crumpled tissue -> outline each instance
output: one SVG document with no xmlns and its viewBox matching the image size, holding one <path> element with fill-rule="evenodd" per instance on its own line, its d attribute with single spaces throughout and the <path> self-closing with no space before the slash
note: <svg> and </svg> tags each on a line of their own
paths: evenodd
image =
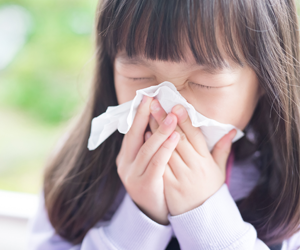
<svg viewBox="0 0 300 250">
<path fill-rule="evenodd" d="M 136 95 L 133 100 L 127 102 L 117 106 L 109 106 L 106 111 L 106 112 L 92 119 L 90 136 L 88 140 L 88 150 L 94 150 L 114 132 L 118 129 L 120 133 L 126 134 L 132 125 L 138 107 L 144 95 L 151 97 L 155 97 L 160 103 L 163 109 L 168 113 L 170 113 L 173 107 L 178 104 L 183 105 L 187 111 L 194 127 L 199 127 L 204 135 L 208 148 L 211 151 L 216 143 L 227 133 L 234 128 L 238 131 L 232 142 L 234 142 L 241 138 L 244 134 L 243 132 L 232 125 L 228 124 L 224 124 L 208 118 L 197 112 L 193 106 L 187 102 L 185 98 L 178 92 L 176 88 L 171 82 L 165 81 L 158 85 L 157 85 L 142 89 L 136 91 Z"/>
</svg>

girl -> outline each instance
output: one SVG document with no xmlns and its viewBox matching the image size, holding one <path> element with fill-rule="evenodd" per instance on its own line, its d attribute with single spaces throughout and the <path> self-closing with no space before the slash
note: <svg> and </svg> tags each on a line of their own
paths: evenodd
<svg viewBox="0 0 300 250">
<path fill-rule="evenodd" d="M 300 175 L 299 97 L 298 89 L 300 82 L 298 22 L 295 3 L 291 0 L 185 0 L 104 0 L 99 4 L 97 24 L 97 61 L 95 78 L 89 101 L 78 123 L 69 135 L 65 143 L 46 168 L 39 209 L 31 225 L 29 249 L 228 249 L 272 249 L 293 250 L 300 247 L 300 204 L 299 197 Z M 164 81 L 171 81 L 180 93 L 199 112 L 209 118 L 234 125 L 245 132 L 245 136 L 231 145 L 231 141 L 235 134 L 234 130 L 223 137 L 209 153 L 200 129 L 192 127 L 185 109 L 177 104 L 168 115 L 153 98 L 144 98 L 139 107 L 132 126 L 126 135 L 116 132 L 94 151 L 88 151 L 87 146 L 92 118 L 106 111 L 108 106 L 114 106 L 133 99 L 136 90 L 158 84 Z"/>
</svg>

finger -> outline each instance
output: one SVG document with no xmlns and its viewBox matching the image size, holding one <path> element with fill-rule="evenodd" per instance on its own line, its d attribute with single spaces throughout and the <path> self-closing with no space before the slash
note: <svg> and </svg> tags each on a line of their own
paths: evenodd
<svg viewBox="0 0 300 250">
<path fill-rule="evenodd" d="M 123 140 L 122 149 L 124 146 L 124 154 L 126 155 L 126 159 L 130 162 L 134 161 L 139 150 L 143 144 L 144 142 L 144 134 L 147 127 L 149 121 L 150 111 L 150 104 L 153 98 L 146 96 L 144 96 L 138 108 L 131 127 L 130 129 L 125 135 Z"/>
<path fill-rule="evenodd" d="M 159 125 L 151 113 L 150 115 L 149 122 L 149 126 L 151 130 L 152 134 L 153 133 L 158 129 Z"/>
<path fill-rule="evenodd" d="M 186 172 L 189 168 L 186 167 L 186 163 L 183 161 L 181 157 L 175 149 L 172 153 L 171 157 L 168 163 L 169 163 L 170 168 L 174 176 L 178 181 L 182 180 L 186 173 Z"/>
<path fill-rule="evenodd" d="M 179 134 L 175 131 L 173 131 L 171 135 L 168 138 L 161 146 L 159 149 L 152 158 L 149 164 L 145 170 L 144 175 L 147 178 L 158 178 L 163 176 L 165 171 L 165 168 L 179 140 Z"/>
<path fill-rule="evenodd" d="M 173 132 L 177 123 L 177 119 L 175 115 L 170 113 L 166 118 L 161 124 L 157 130 L 152 135 L 142 146 L 139 151 L 134 161 L 134 165 L 137 168 L 132 170 L 138 175 L 142 175 L 146 169 L 151 159 L 154 155 Z"/>
<path fill-rule="evenodd" d="M 182 105 L 177 105 L 172 108 L 172 112 L 177 116 L 179 126 L 182 130 L 185 135 L 194 148 L 198 153 L 199 154 L 204 157 L 210 153 L 207 146 L 204 135 L 203 134 L 200 128 L 195 127 L 193 126 L 187 111 L 186 110 Z"/>
<path fill-rule="evenodd" d="M 168 183 L 172 185 L 176 185 L 178 182 L 178 181 L 173 172 L 169 164 L 167 164 L 165 168 L 165 171 L 163 176 L 165 184 L 166 183 Z"/>
<path fill-rule="evenodd" d="M 188 140 L 185 134 L 178 125 L 177 127 L 176 125 L 175 131 L 177 131 L 180 135 L 180 140 L 176 148 L 176 150 L 181 157 L 184 162 L 186 163 L 187 167 L 191 167 L 195 164 L 194 160 L 199 154 Z M 153 99 L 151 103 L 151 115 L 155 118 L 158 123 L 159 124 L 160 124 L 167 114 L 166 113 L 163 109 L 158 101 L 159 100 Z M 198 129 L 200 130 L 201 129 L 197 128 Z"/>
<path fill-rule="evenodd" d="M 145 142 L 151 137 L 152 133 L 149 131 L 148 130 L 145 134 Z"/>
<path fill-rule="evenodd" d="M 227 160 L 231 150 L 232 141 L 234 138 L 237 132 L 235 129 L 234 129 L 220 139 L 214 147 L 212 151 L 212 156 L 214 159 L 214 160 L 224 173 L 226 172 L 226 166 Z"/>
<path fill-rule="evenodd" d="M 150 107 L 151 114 L 160 125 L 160 122 L 165 118 L 167 114 L 165 110 L 163 109 L 161 105 L 157 99 L 153 99 L 151 102 Z"/>
</svg>

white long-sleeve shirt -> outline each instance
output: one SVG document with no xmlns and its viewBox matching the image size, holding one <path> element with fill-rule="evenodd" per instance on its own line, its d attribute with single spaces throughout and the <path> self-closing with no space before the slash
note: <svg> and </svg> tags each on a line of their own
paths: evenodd
<svg viewBox="0 0 300 250">
<path fill-rule="evenodd" d="M 253 163 L 254 156 L 243 162 L 234 162 L 231 172 L 229 187 L 224 183 L 220 189 L 200 206 L 188 212 L 175 216 L 168 215 L 170 225 L 161 225 L 152 220 L 143 213 L 135 204 L 129 195 L 123 187 L 121 188 L 113 209 L 109 212 L 113 214 L 111 220 L 105 222 L 100 220 L 95 227 L 91 228 L 85 236 L 81 244 L 73 245 L 57 235 L 49 221 L 46 209 L 44 205 L 43 193 L 41 193 L 39 207 L 35 217 L 31 220 L 28 245 L 28 249 L 33 250 L 94 250 L 98 249 L 105 250 L 141 250 L 164 250 L 168 244 L 172 236 L 176 236 L 182 250 L 187 250 L 196 249 L 203 250 L 218 249 L 231 250 L 235 249 L 244 250 L 265 250 L 269 249 L 265 243 L 257 238 L 257 233 L 254 227 L 249 223 L 245 222 L 242 218 L 235 201 L 247 197 L 258 181 L 259 176 L 259 172 L 255 167 Z M 300 249 L 300 232 L 295 234 L 290 238 L 284 241 L 281 250 L 295 250 Z"/>
</svg>

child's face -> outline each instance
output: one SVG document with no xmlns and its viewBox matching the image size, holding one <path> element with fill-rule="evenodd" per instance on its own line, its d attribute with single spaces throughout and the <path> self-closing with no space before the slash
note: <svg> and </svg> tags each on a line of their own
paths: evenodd
<svg viewBox="0 0 300 250">
<path fill-rule="evenodd" d="M 148 60 L 142 57 L 138 57 L 134 60 L 128 58 L 124 52 L 118 53 L 114 62 L 114 79 L 117 98 L 119 104 L 132 100 L 135 96 L 136 90 L 159 84 L 164 81 L 169 81 L 173 83 L 182 96 L 200 113 L 207 117 L 222 123 L 228 123 L 233 125 L 242 130 L 246 127 L 253 113 L 259 98 L 261 92 L 256 74 L 250 67 L 246 66 L 242 68 L 227 60 L 231 68 L 226 68 L 216 71 L 211 71 L 203 66 L 197 65 L 191 55 L 187 61 L 178 63 L 154 60 Z M 146 78 L 135 80 L 130 78 Z"/>
</svg>

